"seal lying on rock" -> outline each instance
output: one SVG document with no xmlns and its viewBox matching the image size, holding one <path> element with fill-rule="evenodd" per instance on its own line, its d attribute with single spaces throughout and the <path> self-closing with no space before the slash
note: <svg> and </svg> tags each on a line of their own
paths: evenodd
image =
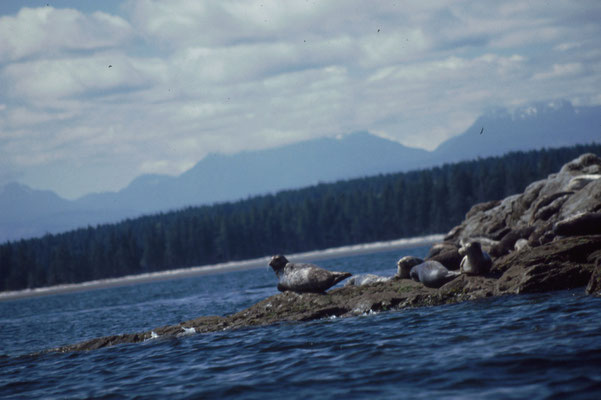
<svg viewBox="0 0 601 400">
<path fill-rule="evenodd" d="M 300 293 L 321 293 L 328 289 L 337 283 L 351 276 L 352 274 L 345 272 L 328 271 L 312 264 L 303 263 L 297 264 L 288 262 L 285 256 L 281 255 L 273 256 L 269 264 L 272 268 L 278 278 L 278 282 L 277 289 L 282 292 L 288 290 Z"/>
<path fill-rule="evenodd" d="M 422 263 L 413 267 L 410 272 L 410 277 L 414 280 L 423 283 L 425 287 L 434 288 L 438 288 L 456 277 L 460 275 L 460 273 L 456 271 L 450 271 L 440 263 L 436 261 L 431 260 Z"/>
<path fill-rule="evenodd" d="M 404 256 L 397 263 L 397 271 L 396 275 L 389 277 L 380 276 L 372 274 L 364 274 L 356 275 L 349 279 L 345 285 L 346 286 L 362 286 L 382 282 L 387 282 L 393 279 L 410 279 L 410 270 L 415 266 L 424 262 L 423 259 L 412 256 Z"/>
<path fill-rule="evenodd" d="M 345 286 L 361 286 L 368 285 L 381 282 L 385 282 L 390 281 L 393 277 L 388 277 L 380 276 L 373 274 L 362 274 L 356 275 L 351 277 L 345 284 Z"/>
<path fill-rule="evenodd" d="M 483 275 L 489 272 L 492 265 L 491 257 L 484 251 L 483 251 L 479 242 L 474 241 L 467 244 L 464 248 L 466 254 L 461 262 L 460 269 L 461 273 L 469 275 Z"/>
</svg>

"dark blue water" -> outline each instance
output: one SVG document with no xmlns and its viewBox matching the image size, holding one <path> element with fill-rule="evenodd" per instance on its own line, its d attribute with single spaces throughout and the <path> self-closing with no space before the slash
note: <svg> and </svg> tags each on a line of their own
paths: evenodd
<svg viewBox="0 0 601 400">
<path fill-rule="evenodd" d="M 390 398 L 445 399 L 449 398 L 524 399 L 600 399 L 601 392 L 601 299 L 586 296 L 579 290 L 537 295 L 510 296 L 451 305 L 402 310 L 349 318 L 336 318 L 303 323 L 283 323 L 271 326 L 152 340 L 139 344 L 122 345 L 88 352 L 30 354 L 46 349 L 104 335 L 141 331 L 206 315 L 223 315 L 235 312 L 275 293 L 275 279 L 270 269 L 261 269 L 85 292 L 0 302 L 0 398 L 282 398 Z M 393 274 L 399 251 L 328 260 L 318 263 L 332 269 Z M 424 247 L 401 253 L 423 255 Z"/>
</svg>

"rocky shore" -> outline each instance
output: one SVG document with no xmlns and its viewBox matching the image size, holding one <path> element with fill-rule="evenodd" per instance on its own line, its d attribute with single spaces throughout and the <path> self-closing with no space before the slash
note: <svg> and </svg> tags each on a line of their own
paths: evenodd
<svg viewBox="0 0 601 400">
<path fill-rule="evenodd" d="M 418 282 L 398 278 L 363 286 L 347 286 L 330 291 L 326 294 L 283 292 L 270 297 L 240 312 L 227 316 L 205 316 L 176 325 L 159 327 L 146 332 L 102 337 L 52 350 L 60 352 L 90 350 L 118 344 L 140 342 L 156 337 L 166 337 L 258 326 L 288 321 L 304 321 L 333 316 L 352 316 L 370 312 L 453 303 L 493 296 L 582 288 L 592 295 L 601 295 L 601 159 L 593 154 L 585 154 L 563 166 L 559 172 L 528 186 L 522 194 L 513 195 L 503 200 L 477 204 L 467 213 L 464 221 L 448 233 L 443 242 L 433 245 L 427 259 L 437 260 L 451 270 L 458 270 L 462 257 L 462 246 L 469 241 L 478 240 L 493 259 L 493 267 L 485 276 L 470 276 L 463 274 L 438 289 L 427 288 Z"/>
</svg>

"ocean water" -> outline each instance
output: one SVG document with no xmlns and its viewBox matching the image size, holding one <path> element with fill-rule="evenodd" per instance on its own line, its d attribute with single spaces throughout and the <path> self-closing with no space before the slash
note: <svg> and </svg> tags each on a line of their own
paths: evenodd
<svg viewBox="0 0 601 400">
<path fill-rule="evenodd" d="M 61 354 L 43 350 L 100 336 L 141 331 L 206 315 L 227 315 L 276 293 L 274 274 L 269 268 L 263 268 L 127 286 L 0 302 L 0 399 L 40 398 L 48 399 L 79 398 L 239 398 L 243 399 L 290 398 L 525 399 L 601 399 L 601 299 L 587 296 L 580 290 L 531 295 L 509 296 L 450 305 L 400 310 L 347 318 L 333 318 L 301 323 L 281 323 L 270 326 L 149 340 L 143 343 L 121 345 L 93 351 Z M 330 269 L 393 275 L 399 255 L 424 255 L 427 247 L 329 259 L 317 263 Z"/>
</svg>

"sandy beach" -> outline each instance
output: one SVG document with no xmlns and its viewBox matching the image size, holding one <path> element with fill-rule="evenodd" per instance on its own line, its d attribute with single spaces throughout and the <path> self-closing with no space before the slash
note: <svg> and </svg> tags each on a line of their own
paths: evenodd
<svg viewBox="0 0 601 400">
<path fill-rule="evenodd" d="M 168 270 L 163 271 L 87 282 L 5 292 L 0 293 L 0 301 L 83 291 L 136 284 L 197 276 L 267 267 L 271 256 L 254 259 Z M 399 250 L 406 248 L 425 246 L 441 240 L 444 235 L 439 234 L 388 241 L 346 246 L 322 250 L 286 255 L 291 260 L 298 262 L 307 262 L 332 258 L 386 251 Z"/>
</svg>

